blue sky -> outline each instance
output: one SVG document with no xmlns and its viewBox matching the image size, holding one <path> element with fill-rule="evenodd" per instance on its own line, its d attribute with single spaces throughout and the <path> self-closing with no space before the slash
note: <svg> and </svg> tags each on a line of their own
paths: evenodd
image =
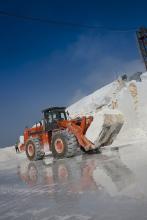
<svg viewBox="0 0 147 220">
<path fill-rule="evenodd" d="M 0 115 L 0 147 L 14 144 L 17 138 L 23 131 L 26 125 L 30 126 L 41 117 L 41 109 L 54 105 L 58 106 L 63 105 L 68 105 L 115 79 L 118 75 L 126 72 L 131 73 L 145 70 L 139 53 L 134 31 L 123 32 L 107 30 L 109 29 L 133 29 L 142 26 L 146 26 L 147 16 L 146 9 L 147 3 L 139 1 L 80 1 L 34 0 L 0 0 L 0 11 L 13 12 L 22 15 L 31 16 L 65 22 L 80 23 L 91 25 L 105 26 L 107 28 L 94 30 L 84 28 L 49 25 L 49 24 L 31 21 L 27 21 L 12 17 L 0 16 Z"/>
</svg>

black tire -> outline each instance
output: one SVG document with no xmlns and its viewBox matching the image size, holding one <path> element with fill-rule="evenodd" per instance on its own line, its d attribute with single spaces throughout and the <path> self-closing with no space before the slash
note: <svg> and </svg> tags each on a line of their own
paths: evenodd
<svg viewBox="0 0 147 220">
<path fill-rule="evenodd" d="M 38 160 L 43 159 L 44 155 L 44 154 L 41 150 L 40 142 L 38 138 L 32 138 L 34 139 L 29 139 L 26 144 L 25 146 L 25 150 L 27 157 L 30 161 L 34 160 Z M 32 148 L 32 152 L 30 152 L 30 148 Z"/>
<path fill-rule="evenodd" d="M 52 140 L 52 144 L 51 148 L 53 157 L 56 158 L 61 159 L 59 158 L 70 157 L 75 156 L 77 152 L 78 144 L 78 143 L 75 136 L 73 135 L 75 134 L 69 133 L 69 132 L 65 130 L 60 130 L 62 131 L 59 131 L 54 134 L 53 135 Z M 60 150 L 58 148 L 57 143 L 61 145 Z"/>
</svg>

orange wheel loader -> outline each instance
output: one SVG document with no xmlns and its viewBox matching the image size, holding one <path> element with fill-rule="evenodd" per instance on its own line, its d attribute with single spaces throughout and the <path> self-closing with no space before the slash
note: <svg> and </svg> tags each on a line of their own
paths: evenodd
<svg viewBox="0 0 147 220">
<path fill-rule="evenodd" d="M 91 124 L 93 120 L 92 116 L 73 119 L 69 119 L 69 117 L 65 107 L 51 107 L 42 111 L 43 115 L 43 120 L 42 120 L 31 128 L 26 128 L 24 132 L 24 140 L 23 149 L 26 153 L 29 160 L 35 160 L 42 159 L 47 151 L 51 151 L 54 158 L 59 158 L 70 157 L 74 156 L 79 148 L 85 152 L 90 153 L 95 152 L 99 152 L 100 145 L 96 145 L 86 138 L 85 134 L 87 130 Z M 117 132 L 121 129 L 117 128 Z M 110 136 L 112 137 L 112 133 Z"/>
</svg>

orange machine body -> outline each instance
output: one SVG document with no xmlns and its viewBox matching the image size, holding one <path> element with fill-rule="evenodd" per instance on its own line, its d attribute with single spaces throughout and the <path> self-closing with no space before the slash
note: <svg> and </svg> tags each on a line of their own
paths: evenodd
<svg viewBox="0 0 147 220">
<path fill-rule="evenodd" d="M 85 137 L 85 134 L 93 119 L 92 115 L 88 117 L 85 117 L 79 118 L 72 120 L 62 120 L 57 121 L 57 128 L 53 130 L 49 131 L 47 131 L 46 132 L 45 127 L 42 123 L 38 123 L 31 128 L 26 128 L 24 132 L 24 145 L 23 150 L 25 150 L 25 143 L 31 138 L 39 138 L 41 146 L 45 152 L 47 151 L 51 151 L 51 149 L 52 135 L 57 131 L 67 129 L 67 130 L 75 135 L 78 141 L 79 145 L 87 150 L 91 148 L 93 144 Z"/>
</svg>

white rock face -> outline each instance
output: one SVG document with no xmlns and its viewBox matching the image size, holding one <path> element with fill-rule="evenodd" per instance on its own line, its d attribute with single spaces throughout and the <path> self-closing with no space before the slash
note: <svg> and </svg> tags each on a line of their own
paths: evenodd
<svg viewBox="0 0 147 220">
<path fill-rule="evenodd" d="M 134 141 L 141 140 L 146 140 L 147 138 L 147 94 L 147 72 L 141 75 L 141 82 L 132 81 L 128 82 L 120 81 L 119 80 L 109 84 L 89 95 L 80 100 L 74 104 L 68 107 L 69 112 L 71 117 L 83 116 L 84 115 L 90 115 L 94 116 L 94 120 L 87 132 L 86 135 L 92 142 L 97 138 L 99 134 L 104 120 L 105 108 L 111 109 L 114 107 L 113 104 L 115 104 L 115 106 L 119 111 L 123 113 L 124 117 L 124 125 L 116 139 L 115 144 L 121 144 L 130 143 Z"/>
<path fill-rule="evenodd" d="M 92 115 L 95 111 L 96 109 L 108 104 L 109 103 L 110 103 L 113 92 L 115 85 L 115 83 L 111 83 L 98 90 L 91 94 L 83 98 L 74 104 L 68 107 L 67 109 L 69 112 L 71 117 L 75 117 L 88 115 Z"/>
</svg>

